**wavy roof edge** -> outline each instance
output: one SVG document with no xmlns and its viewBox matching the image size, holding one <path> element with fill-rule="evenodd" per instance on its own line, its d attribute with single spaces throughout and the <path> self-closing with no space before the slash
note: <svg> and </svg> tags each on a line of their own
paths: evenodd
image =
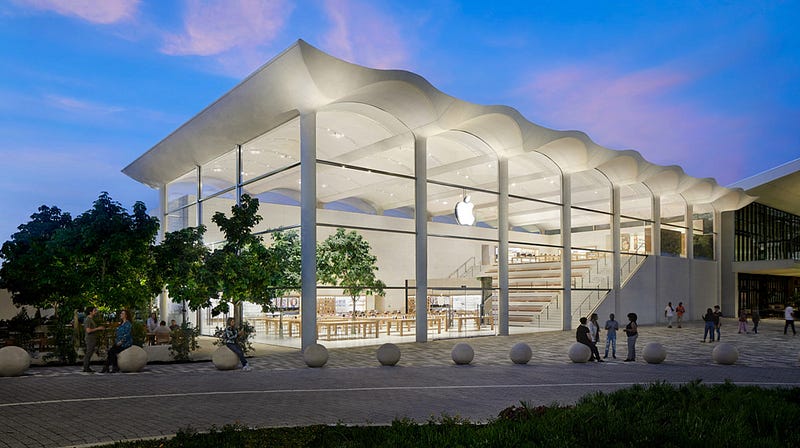
<svg viewBox="0 0 800 448">
<path fill-rule="evenodd" d="M 507 158 L 526 152 L 537 152 L 549 158 L 564 172 L 578 172 L 596 168 L 618 185 L 642 182 L 657 195 L 682 194 L 689 204 L 711 204 L 719 211 L 736 210 L 755 200 L 740 188 L 725 188 L 711 178 L 700 179 L 687 175 L 681 167 L 656 165 L 648 161 L 636 150 L 614 150 L 598 145 L 584 132 L 553 130 L 533 123 L 511 106 L 485 106 L 467 102 L 443 93 L 421 76 L 405 70 L 382 70 L 356 65 L 329 55 L 302 40 L 298 40 L 170 134 L 121 171 L 130 177 L 155 189 L 226 152 L 301 113 L 345 103 L 364 103 L 390 114 L 409 131 L 419 136 L 432 136 L 451 130 L 468 132 L 485 141 L 497 154 L 498 158 Z"/>
</svg>

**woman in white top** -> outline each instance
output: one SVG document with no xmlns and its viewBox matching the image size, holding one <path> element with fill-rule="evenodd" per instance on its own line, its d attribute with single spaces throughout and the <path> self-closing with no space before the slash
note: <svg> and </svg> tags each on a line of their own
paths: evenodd
<svg viewBox="0 0 800 448">
<path fill-rule="evenodd" d="M 788 305 L 785 309 L 785 323 L 784 332 L 785 336 L 790 325 L 795 336 L 796 332 L 794 321 L 794 311 L 792 306 Z"/>
</svg>

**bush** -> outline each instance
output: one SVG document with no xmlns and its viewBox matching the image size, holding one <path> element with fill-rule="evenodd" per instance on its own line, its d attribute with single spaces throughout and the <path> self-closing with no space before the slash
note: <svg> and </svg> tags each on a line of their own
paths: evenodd
<svg viewBox="0 0 800 448">
<path fill-rule="evenodd" d="M 171 332 L 170 343 L 170 352 L 174 359 L 178 361 L 188 361 L 191 353 L 199 348 L 197 340 L 200 332 L 198 327 L 192 327 L 191 323 L 185 322 L 182 325 Z"/>
<path fill-rule="evenodd" d="M 255 336 L 255 327 L 246 321 L 244 321 L 239 329 L 237 343 L 245 355 L 248 354 L 254 350 L 250 340 Z M 216 327 L 215 332 L 216 341 L 214 341 L 214 345 L 219 346 L 225 345 L 223 340 L 224 328 Z"/>
</svg>

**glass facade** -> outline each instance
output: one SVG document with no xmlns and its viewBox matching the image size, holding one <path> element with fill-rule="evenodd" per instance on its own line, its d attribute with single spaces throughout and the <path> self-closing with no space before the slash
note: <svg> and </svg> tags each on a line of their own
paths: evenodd
<svg viewBox="0 0 800 448">
<path fill-rule="evenodd" d="M 784 260 L 800 260 L 800 217 L 759 203 L 753 203 L 735 212 L 735 261 Z"/>
</svg>

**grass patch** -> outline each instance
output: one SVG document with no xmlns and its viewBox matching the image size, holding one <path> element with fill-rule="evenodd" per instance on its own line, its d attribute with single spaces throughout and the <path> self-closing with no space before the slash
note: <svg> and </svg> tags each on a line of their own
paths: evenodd
<svg viewBox="0 0 800 448">
<path fill-rule="evenodd" d="M 251 429 L 234 424 L 202 433 L 191 430 L 182 431 L 173 438 L 112 444 L 108 447 L 151 447 L 155 448 L 190 447 L 424 447 L 561 447 L 598 446 L 697 447 L 800 447 L 800 388 L 762 388 L 754 386 L 736 386 L 730 383 L 708 386 L 697 382 L 676 386 L 664 383 L 632 387 L 611 393 L 596 393 L 586 396 L 573 406 L 554 405 L 534 407 L 524 403 L 504 409 L 498 417 L 487 423 L 477 424 L 455 417 L 444 417 L 421 423 L 400 419 L 389 426 L 366 426 L 322 425 L 288 428 Z"/>
</svg>

